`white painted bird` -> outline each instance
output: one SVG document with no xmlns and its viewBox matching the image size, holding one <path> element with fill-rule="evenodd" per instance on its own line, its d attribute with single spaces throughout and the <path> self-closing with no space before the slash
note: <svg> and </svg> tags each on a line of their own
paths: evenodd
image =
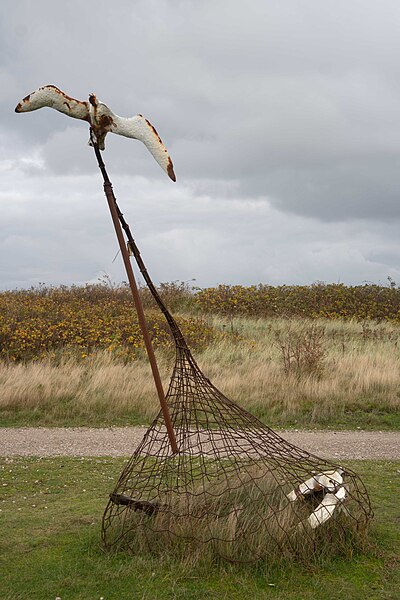
<svg viewBox="0 0 400 600">
<path fill-rule="evenodd" d="M 171 158 L 156 130 L 146 118 L 139 114 L 131 118 L 118 117 L 103 103 L 98 100 L 94 94 L 89 94 L 89 102 L 79 101 L 69 96 L 53 85 L 46 85 L 26 96 L 15 108 L 16 113 L 33 111 L 45 107 L 53 108 L 73 118 L 84 120 L 89 123 L 101 151 L 105 149 L 105 136 L 110 132 L 131 138 L 137 139 L 143 142 L 161 167 L 173 181 L 177 181 L 175 175 Z M 91 139 L 88 144 L 92 145 Z"/>
</svg>

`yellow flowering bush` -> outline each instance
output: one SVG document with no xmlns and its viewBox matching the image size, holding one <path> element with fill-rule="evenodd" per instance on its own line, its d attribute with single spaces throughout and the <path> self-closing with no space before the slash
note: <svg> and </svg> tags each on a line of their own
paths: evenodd
<svg viewBox="0 0 400 600">
<path fill-rule="evenodd" d="M 83 360 L 92 350 L 105 349 L 115 353 L 122 358 L 135 358 L 144 346 L 133 302 L 128 289 L 124 287 L 112 289 L 101 284 L 83 287 L 64 287 L 52 288 L 42 287 L 19 291 L 9 291 L 0 293 L 0 357 L 16 361 L 37 360 L 66 349 L 77 352 Z M 191 347 L 203 347 L 212 340 L 215 332 L 202 318 L 179 318 L 178 323 Z M 162 314 L 153 309 L 146 312 L 146 318 L 154 347 L 169 347 L 173 345 L 169 329 Z"/>
<path fill-rule="evenodd" d="M 217 313 L 230 317 L 236 315 L 243 315 L 263 317 L 300 317 L 315 318 L 368 320 L 400 322 L 400 289 L 393 286 L 388 287 L 369 284 L 360 286 L 346 286 L 342 284 L 328 284 L 319 283 L 308 286 L 276 286 L 261 285 L 248 287 L 237 285 L 221 285 L 217 287 L 199 290 L 196 295 L 197 304 L 205 313 Z"/>
<path fill-rule="evenodd" d="M 103 283 L 98 285 L 49 287 L 41 286 L 27 290 L 0 292 L 0 358 L 16 361 L 35 360 L 69 350 L 84 359 L 94 350 L 105 349 L 125 359 L 135 359 L 143 350 L 143 342 L 130 291 L 126 284 L 117 287 Z M 190 314 L 219 314 L 231 318 L 237 315 L 260 317 L 297 317 L 357 320 L 366 323 L 371 320 L 400 323 L 400 289 L 392 285 L 386 287 L 377 285 L 347 286 L 340 284 L 316 284 L 308 286 L 237 286 L 222 285 L 212 288 L 192 290 L 187 284 L 174 282 L 159 285 L 159 291 L 172 311 Z M 145 288 L 141 292 L 152 341 L 155 347 L 168 348 L 173 346 L 168 326 Z M 205 348 L 219 333 L 199 316 L 178 317 L 178 322 L 190 346 L 197 349 Z"/>
</svg>

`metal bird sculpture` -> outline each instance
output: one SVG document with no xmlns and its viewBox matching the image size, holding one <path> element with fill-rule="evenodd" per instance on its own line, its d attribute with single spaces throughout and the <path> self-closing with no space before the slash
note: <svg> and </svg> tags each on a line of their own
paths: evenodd
<svg viewBox="0 0 400 600">
<path fill-rule="evenodd" d="M 287 495 L 288 499 L 293 502 L 299 498 L 311 494 L 323 491 L 325 493 L 335 493 L 338 488 L 342 485 L 344 471 L 341 467 L 333 470 L 323 472 L 313 476 L 301 484 Z"/>
<path fill-rule="evenodd" d="M 54 85 L 46 85 L 27 95 L 15 108 L 15 112 L 19 113 L 33 111 L 45 107 L 50 107 L 73 118 L 84 120 L 90 124 L 91 129 L 100 150 L 105 150 L 105 138 L 108 132 L 139 140 L 144 143 L 157 162 L 172 180 L 176 181 L 172 160 L 156 130 L 148 120 L 140 114 L 130 118 L 121 117 L 113 113 L 104 103 L 100 102 L 94 94 L 90 94 L 87 102 L 74 99 L 66 94 Z M 91 138 L 88 145 L 93 145 Z"/>
<path fill-rule="evenodd" d="M 314 495 L 322 492 L 323 498 L 321 502 L 311 514 L 307 520 L 312 529 L 316 529 L 320 525 L 332 517 L 336 509 L 347 510 L 343 505 L 347 492 L 347 488 L 343 481 L 344 475 L 344 469 L 340 467 L 330 471 L 325 471 L 315 475 L 302 483 L 288 494 L 287 498 L 292 502 L 309 495 Z"/>
</svg>

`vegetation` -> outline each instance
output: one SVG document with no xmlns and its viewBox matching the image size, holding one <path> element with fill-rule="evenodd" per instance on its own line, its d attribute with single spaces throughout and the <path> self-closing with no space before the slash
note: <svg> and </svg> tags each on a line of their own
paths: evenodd
<svg viewBox="0 0 400 600">
<path fill-rule="evenodd" d="M 190 292 L 186 284 L 163 284 L 161 291 L 175 314 L 202 369 L 220 390 L 269 424 L 275 426 L 397 429 L 400 425 L 399 341 L 400 327 L 394 319 L 380 321 L 330 318 L 262 317 L 201 312 L 200 298 L 210 291 Z M 158 403 L 129 292 L 125 285 L 117 288 L 105 284 L 81 288 L 41 288 L 0 294 L 0 425 L 81 425 L 148 424 L 158 411 Z M 141 290 L 165 388 L 167 387 L 174 359 L 173 344 L 164 318 L 155 310 L 147 291 Z M 396 298 L 399 291 L 393 288 L 380 288 L 383 296 Z M 352 290 L 341 286 L 313 286 L 320 291 L 333 288 Z"/>
<path fill-rule="evenodd" d="M 0 293 L 0 358 L 16 362 L 49 358 L 57 359 L 61 350 L 66 351 L 85 358 L 91 352 L 103 349 L 120 358 L 131 360 L 137 358 L 144 346 L 132 299 L 126 286 L 111 288 L 105 285 L 94 285 L 83 287 L 69 287 L 52 288 L 42 287 L 26 290 Z M 200 317 L 177 319 L 189 344 L 195 347 L 201 347 L 210 342 L 213 336 L 212 331 Z M 160 312 L 148 311 L 147 317 L 150 333 L 155 347 L 171 348 L 172 342 L 167 323 Z"/>
<path fill-rule="evenodd" d="M 400 330 L 395 326 L 387 324 L 365 326 L 354 322 L 263 319 L 209 317 L 207 327 L 215 333 L 213 343 L 196 351 L 195 356 L 207 377 L 224 393 L 272 426 L 397 429 L 400 425 L 399 340 Z M 148 424 L 158 412 L 159 407 L 148 362 L 143 354 L 137 360 L 128 362 L 111 352 L 103 350 L 89 354 L 86 358 L 67 352 L 60 353 L 56 361 L 52 358 L 26 362 L 0 361 L 0 421 L 2 425 L 79 425 Z M 165 389 L 168 384 L 175 354 L 168 348 L 158 348 L 157 354 Z"/>
<path fill-rule="evenodd" d="M 101 518 L 108 495 L 123 465 L 123 459 L 102 458 L 88 459 L 3 459 L 1 463 L 1 506 L 2 534 L 0 544 L 0 597 L 4 600 L 44 600 L 59 597 L 63 600 L 83 600 L 104 598 L 104 600 L 140 598 L 144 600 L 191 599 L 246 599 L 311 600 L 323 590 L 324 596 L 337 600 L 345 597 L 351 600 L 394 600 L 400 596 L 400 545 L 397 496 L 400 462 L 352 461 L 349 466 L 357 470 L 364 479 L 370 493 L 376 515 L 372 526 L 370 547 L 362 554 L 349 558 L 317 559 L 307 566 L 291 561 L 282 569 L 260 563 L 255 566 L 242 566 L 208 561 L 194 564 L 188 559 L 179 562 L 167 553 L 156 556 L 142 550 L 132 556 L 125 553 L 106 553 L 101 546 L 100 537 Z"/>
<path fill-rule="evenodd" d="M 400 322 L 400 290 L 390 278 L 388 287 L 369 284 L 358 286 L 346 286 L 342 284 L 329 284 L 319 283 L 308 286 L 280 286 L 276 287 L 265 285 L 252 286 L 248 287 L 223 285 L 198 291 L 196 301 L 204 311 L 228 316 L 239 315 L 266 317 L 298 317 L 355 320 L 360 321 L 366 320 Z"/>
<path fill-rule="evenodd" d="M 3 534 L 0 543 L 0 597 L 5 600 L 25 600 L 60 597 L 64 600 L 141 598 L 145 600 L 274 598 L 284 600 L 311 599 L 322 592 L 333 600 L 394 599 L 400 596 L 398 515 L 397 496 L 400 462 L 350 462 L 368 486 L 376 516 L 372 529 L 372 543 L 362 555 L 317 558 L 312 562 L 290 561 L 283 569 L 261 563 L 253 567 L 226 564 L 204 555 L 204 560 L 178 560 L 161 548 L 156 556 L 143 546 L 133 557 L 124 553 L 106 553 L 100 543 L 101 516 L 108 496 L 125 461 L 103 457 L 88 459 L 1 459 L 0 517 Z M 206 375 L 227 395 L 273 426 L 288 426 L 397 428 L 400 424 L 398 289 L 393 285 L 386 288 L 373 287 L 315 286 L 299 288 L 259 286 L 255 288 L 226 287 L 191 292 L 184 284 L 164 284 L 163 291 Z M 2 425 L 98 425 L 148 423 L 159 409 L 127 288 L 102 285 L 82 288 L 48 288 L 0 293 L 0 421 Z M 145 289 L 141 292 L 166 387 L 174 357 L 170 335 Z M 269 303 L 275 293 L 275 306 Z"/>
</svg>

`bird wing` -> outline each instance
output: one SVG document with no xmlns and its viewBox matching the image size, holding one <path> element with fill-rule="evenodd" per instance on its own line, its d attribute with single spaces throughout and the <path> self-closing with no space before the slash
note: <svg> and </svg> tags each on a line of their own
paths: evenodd
<svg viewBox="0 0 400 600">
<path fill-rule="evenodd" d="M 114 126 L 109 130 L 115 133 L 127 137 L 137 139 L 143 142 L 161 167 L 173 181 L 176 181 L 172 160 L 168 152 L 156 130 L 150 122 L 146 118 L 139 114 L 131 118 L 123 118 L 113 114 Z"/>
<path fill-rule="evenodd" d="M 17 113 L 33 111 L 45 107 L 53 108 L 73 118 L 80 119 L 90 122 L 89 111 L 89 103 L 77 100 L 69 96 L 54 85 L 47 85 L 41 87 L 29 94 L 16 106 L 15 111 Z"/>
<path fill-rule="evenodd" d="M 302 483 L 290 492 L 287 496 L 290 501 L 293 502 L 299 497 L 311 494 L 313 492 L 319 492 L 322 488 L 319 483 L 317 478 L 314 476 Z"/>
<path fill-rule="evenodd" d="M 343 483 L 343 478 L 338 469 L 334 471 L 329 471 L 323 472 L 315 477 L 316 479 L 321 486 L 331 492 L 333 492 L 338 485 Z"/>
<path fill-rule="evenodd" d="M 312 529 L 314 529 L 329 519 L 333 514 L 338 504 L 342 500 L 333 494 L 327 493 L 323 500 L 311 514 L 308 521 Z"/>
<path fill-rule="evenodd" d="M 342 505 L 346 497 L 347 491 L 345 486 L 341 486 L 335 494 L 331 493 L 326 494 L 321 502 L 313 512 L 308 519 L 308 521 L 312 529 L 314 529 L 326 521 L 332 516 L 335 511 L 337 507 L 343 508 Z M 344 509 L 345 511 L 348 509 Z"/>
</svg>

